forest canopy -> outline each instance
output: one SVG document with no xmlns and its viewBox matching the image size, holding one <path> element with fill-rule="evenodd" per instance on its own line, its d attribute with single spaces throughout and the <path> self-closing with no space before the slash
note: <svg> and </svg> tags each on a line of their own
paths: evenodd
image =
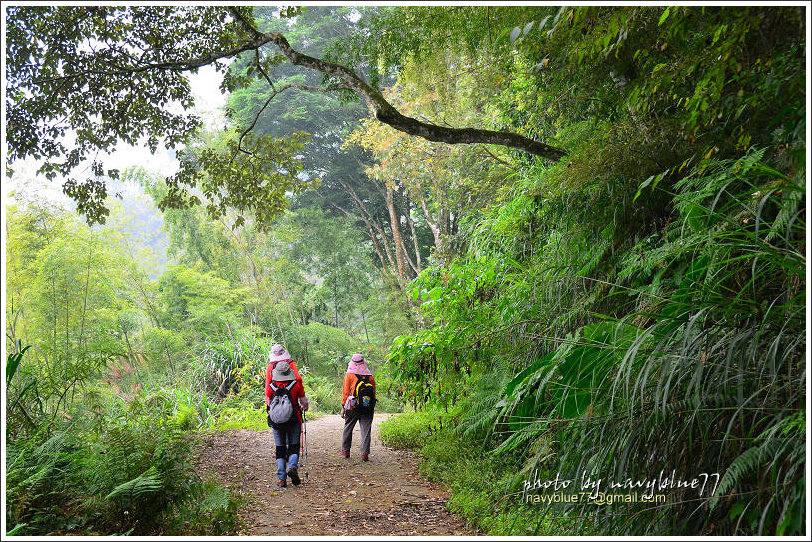
<svg viewBox="0 0 812 542">
<path fill-rule="evenodd" d="M 378 120 L 407 133 L 435 141 L 454 143 L 489 143 L 514 147 L 554 160 L 564 152 L 516 133 L 434 125 L 401 114 L 374 88 L 348 67 L 298 52 L 279 31 L 260 32 L 250 7 L 10 7 L 7 14 L 11 30 L 7 36 L 7 136 L 11 160 L 32 156 L 46 161 L 39 171 L 52 179 L 56 174 L 66 175 L 99 151 L 109 151 L 119 142 L 134 143 L 145 137 L 153 153 L 161 140 L 170 147 L 189 142 L 200 120 L 184 111 L 194 105 L 186 73 L 210 65 L 227 73 L 220 88 L 231 92 L 261 78 L 272 91 L 270 99 L 290 88 L 320 92 L 345 90 L 356 94 L 365 101 Z M 183 160 L 181 171 L 169 180 L 170 191 L 160 205 L 178 207 L 201 203 L 199 198 L 182 189 L 200 185 L 209 200 L 212 217 L 223 213 L 225 207 L 256 211 L 261 225 L 279 209 L 286 190 L 302 190 L 310 185 L 299 177 L 294 158 L 300 138 L 256 138 L 250 133 L 258 117 L 217 149 L 207 148 Z M 79 210 L 93 223 L 103 221 L 107 211 L 103 203 L 107 192 L 102 176 L 118 177 L 116 169 L 105 169 L 101 160 L 92 160 L 93 177 L 80 181 L 70 177 L 64 184 L 64 192 L 77 201 Z M 327 84 L 320 87 L 288 82 L 281 84 L 271 77 L 275 67 L 285 60 L 323 73 Z M 229 61 L 239 58 L 247 59 L 245 68 L 238 76 L 226 70 Z M 302 9 L 289 7 L 276 13 L 281 18 L 295 17 Z M 164 106 L 176 102 L 184 112 L 174 113 Z M 69 149 L 64 141 L 69 130 L 74 137 Z M 278 53 L 269 52 L 267 44 L 274 44 Z"/>
<path fill-rule="evenodd" d="M 282 342 L 299 365 L 315 416 L 340 413 L 342 376 L 353 353 L 363 353 L 376 375 L 380 409 L 398 414 L 375 428 L 385 444 L 417 453 L 422 476 L 449 487 L 448 509 L 478 532 L 497 535 L 801 535 L 807 532 L 807 157 L 807 6 L 548 6 L 129 6 L 17 5 L 6 7 L 6 173 L 19 187 L 5 202 L 6 268 L 6 520 L 11 534 L 238 534 L 241 496 L 197 471 L 195 444 L 223 430 L 265 431 L 263 386 L 269 350 Z M 704 474 L 715 481 L 705 489 L 665 485 L 659 502 L 595 506 L 594 498 L 543 504 L 534 481 L 598 479 L 627 486 L 664 477 L 689 482 Z M 216 68 L 225 100 L 225 126 L 203 126 L 188 76 L 205 67 Z M 128 166 L 104 154 L 124 145 L 173 150 L 177 171 Z M 74 203 L 64 206 L 37 196 L 38 175 L 60 185 Z M 36 160 L 37 178 L 17 166 Z"/>
</svg>

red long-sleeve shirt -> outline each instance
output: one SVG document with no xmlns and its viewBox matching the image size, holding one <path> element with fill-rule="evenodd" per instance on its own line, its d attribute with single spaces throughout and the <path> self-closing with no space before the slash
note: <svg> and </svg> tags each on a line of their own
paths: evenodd
<svg viewBox="0 0 812 542">
<path fill-rule="evenodd" d="M 273 393 L 270 387 L 270 384 L 272 380 L 272 373 L 273 369 L 278 362 L 273 362 L 268 365 L 266 370 L 265 389 L 265 399 L 266 405 L 268 405 L 272 394 Z M 303 382 L 295 362 L 289 361 L 288 362 L 293 371 L 295 376 L 295 380 L 301 385 Z M 304 395 L 304 392 L 301 393 Z"/>
</svg>

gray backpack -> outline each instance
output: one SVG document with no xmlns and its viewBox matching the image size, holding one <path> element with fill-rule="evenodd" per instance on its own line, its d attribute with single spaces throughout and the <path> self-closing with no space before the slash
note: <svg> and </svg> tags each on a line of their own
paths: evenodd
<svg viewBox="0 0 812 542">
<path fill-rule="evenodd" d="M 271 383 L 270 386 L 273 391 L 273 395 L 269 404 L 268 417 L 268 421 L 270 426 L 275 428 L 290 421 L 294 413 L 294 408 L 291 399 L 290 391 L 296 383 L 294 379 L 289 385 L 282 387 L 278 387 Z"/>
</svg>

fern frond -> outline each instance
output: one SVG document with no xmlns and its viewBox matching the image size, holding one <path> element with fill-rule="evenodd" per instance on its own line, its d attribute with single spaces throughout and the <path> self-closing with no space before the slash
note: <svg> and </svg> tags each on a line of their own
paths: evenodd
<svg viewBox="0 0 812 542">
<path fill-rule="evenodd" d="M 748 449 L 736 458 L 731 464 L 720 481 L 717 489 L 710 503 L 711 510 L 715 509 L 720 500 L 720 496 L 725 494 L 739 483 L 746 474 L 763 466 L 769 462 L 775 459 L 778 453 L 785 443 L 779 440 L 768 440 L 757 446 L 754 446 Z"/>
<path fill-rule="evenodd" d="M 154 466 L 135 478 L 117 486 L 105 497 L 105 500 L 116 500 L 123 504 L 130 504 L 144 500 L 160 492 L 163 486 L 160 476 Z"/>
</svg>

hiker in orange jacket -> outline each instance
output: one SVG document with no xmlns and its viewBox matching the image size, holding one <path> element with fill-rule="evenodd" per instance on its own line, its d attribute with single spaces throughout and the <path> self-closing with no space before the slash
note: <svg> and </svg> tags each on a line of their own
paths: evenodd
<svg viewBox="0 0 812 542">
<path fill-rule="evenodd" d="M 371 437 L 371 429 L 374 412 L 376 383 L 362 355 L 356 352 L 352 357 L 347 369 L 344 380 L 342 394 L 342 416 L 345 420 L 345 424 L 342 437 L 342 446 L 341 453 L 345 458 L 349 458 L 352 440 L 352 433 L 356 423 L 359 423 L 361 438 L 360 448 L 362 461 L 369 461 Z M 361 393 L 361 397 L 356 397 L 357 393 Z"/>
</svg>

